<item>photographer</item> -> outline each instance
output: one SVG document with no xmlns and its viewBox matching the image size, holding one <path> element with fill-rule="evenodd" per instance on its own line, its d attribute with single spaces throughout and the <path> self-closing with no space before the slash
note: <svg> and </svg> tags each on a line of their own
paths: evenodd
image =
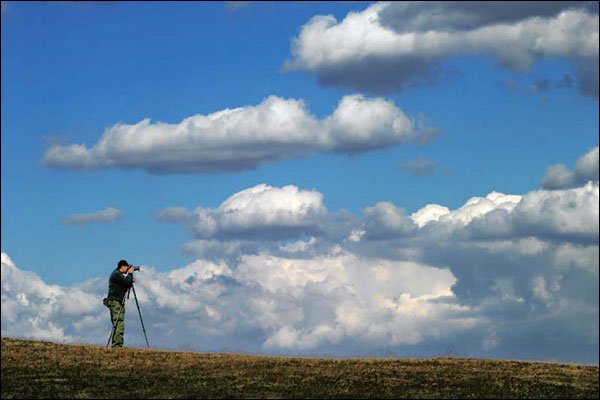
<svg viewBox="0 0 600 400">
<path fill-rule="evenodd" d="M 117 268 L 113 270 L 109 278 L 108 297 L 103 299 L 103 303 L 110 311 L 112 326 L 112 347 L 123 347 L 124 339 L 125 297 L 134 282 L 133 271 L 140 269 L 130 265 L 126 260 L 120 260 L 117 265 Z"/>
</svg>

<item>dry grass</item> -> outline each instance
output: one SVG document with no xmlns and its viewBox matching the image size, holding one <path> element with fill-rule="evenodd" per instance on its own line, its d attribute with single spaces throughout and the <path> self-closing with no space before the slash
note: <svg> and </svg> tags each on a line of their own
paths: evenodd
<svg viewBox="0 0 600 400">
<path fill-rule="evenodd" d="M 108 349 L 98 346 L 70 345 L 2 338 L 1 398 L 278 398 L 599 398 L 598 367 L 559 364 L 458 358 L 416 359 L 336 359 L 264 357 L 222 354 L 206 354 L 136 349 Z"/>
</svg>

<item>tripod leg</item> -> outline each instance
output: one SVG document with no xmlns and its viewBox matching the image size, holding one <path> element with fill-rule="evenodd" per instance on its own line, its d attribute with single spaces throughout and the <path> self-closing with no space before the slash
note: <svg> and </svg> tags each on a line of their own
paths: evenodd
<svg viewBox="0 0 600 400">
<path fill-rule="evenodd" d="M 148 349 L 149 347 L 149 346 L 145 328 L 139 305 L 136 293 L 135 288 L 132 284 L 131 288 L 133 289 L 134 297 L 136 304 L 142 327 L 146 343 Z"/>
</svg>

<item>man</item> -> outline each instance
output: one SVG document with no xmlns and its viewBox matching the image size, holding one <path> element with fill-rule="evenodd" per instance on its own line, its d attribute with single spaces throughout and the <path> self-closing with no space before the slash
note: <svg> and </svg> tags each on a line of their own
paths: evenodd
<svg viewBox="0 0 600 400">
<path fill-rule="evenodd" d="M 134 268 L 125 260 L 120 260 L 117 265 L 117 269 L 113 270 L 109 278 L 108 296 L 103 301 L 104 305 L 109 308 L 112 322 L 112 347 L 123 347 L 124 339 L 125 300 L 125 297 L 129 289 L 133 284 L 134 280 L 133 276 Z"/>
</svg>

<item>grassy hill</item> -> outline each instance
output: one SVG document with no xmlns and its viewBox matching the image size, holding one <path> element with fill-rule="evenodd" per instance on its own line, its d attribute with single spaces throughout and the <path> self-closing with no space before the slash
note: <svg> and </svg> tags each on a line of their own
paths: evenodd
<svg viewBox="0 0 600 400">
<path fill-rule="evenodd" d="M 208 354 L 138 349 L 108 349 L 98 346 L 70 345 L 2 338 L 1 365 L 1 398 L 273 398 L 599 398 L 599 370 L 597 366 L 588 366 L 477 359 L 446 358 L 428 359 L 336 359 L 265 357 L 225 354 Z"/>
</svg>

